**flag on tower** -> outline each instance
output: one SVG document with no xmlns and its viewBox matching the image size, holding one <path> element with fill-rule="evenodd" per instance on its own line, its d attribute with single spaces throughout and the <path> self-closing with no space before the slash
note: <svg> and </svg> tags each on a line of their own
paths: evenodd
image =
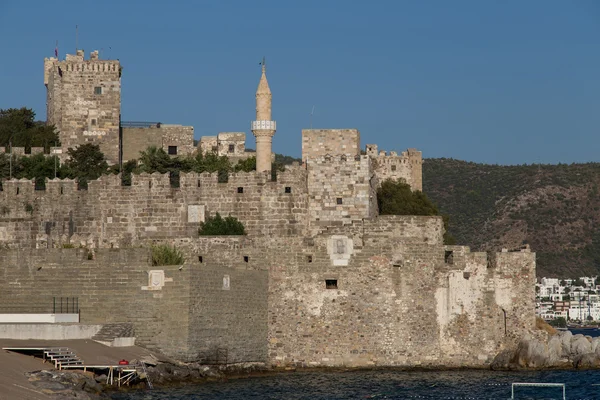
<svg viewBox="0 0 600 400">
<path fill-rule="evenodd" d="M 59 58 L 58 57 L 58 42 L 57 40 L 55 48 L 55 52 L 53 53 L 55 53 L 55 57 Z"/>
</svg>

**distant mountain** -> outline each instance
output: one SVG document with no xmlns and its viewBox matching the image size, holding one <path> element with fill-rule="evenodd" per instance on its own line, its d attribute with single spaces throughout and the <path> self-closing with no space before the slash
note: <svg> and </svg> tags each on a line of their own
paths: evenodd
<svg viewBox="0 0 600 400">
<path fill-rule="evenodd" d="M 503 247 L 512 248 L 528 243 L 537 254 L 537 275 L 566 278 L 600 274 L 600 163 L 544 165 L 505 166 L 481 164 L 451 159 L 425 159 L 423 165 L 423 190 L 442 212 L 450 216 L 450 232 L 457 239 L 457 243 L 471 246 L 472 250 L 483 251 L 498 250 Z"/>
</svg>

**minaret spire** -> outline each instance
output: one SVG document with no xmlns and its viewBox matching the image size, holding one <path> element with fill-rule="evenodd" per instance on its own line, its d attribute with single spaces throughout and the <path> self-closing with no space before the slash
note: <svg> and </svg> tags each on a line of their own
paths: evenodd
<svg viewBox="0 0 600 400">
<path fill-rule="evenodd" d="M 256 120 L 251 123 L 252 131 L 256 138 L 257 163 L 257 171 L 262 172 L 271 170 L 271 158 L 272 138 L 276 130 L 276 122 L 272 120 L 272 95 L 268 83 L 266 75 L 266 61 L 264 56 L 262 62 L 262 73 L 256 93 Z"/>
</svg>

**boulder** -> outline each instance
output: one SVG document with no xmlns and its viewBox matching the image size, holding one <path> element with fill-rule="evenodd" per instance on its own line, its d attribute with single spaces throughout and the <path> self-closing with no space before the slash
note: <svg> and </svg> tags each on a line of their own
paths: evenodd
<svg viewBox="0 0 600 400">
<path fill-rule="evenodd" d="M 592 348 L 592 352 L 596 352 L 597 348 L 598 349 L 600 342 L 600 337 L 594 337 L 596 338 L 592 338 L 592 344 L 591 342 Z"/>
<path fill-rule="evenodd" d="M 549 340 L 547 346 L 547 366 L 555 366 L 559 364 L 563 358 L 562 351 L 562 339 L 557 335 L 553 335 Z"/>
<path fill-rule="evenodd" d="M 575 368 L 579 369 L 584 368 L 596 368 L 600 366 L 600 355 L 593 353 L 586 353 L 576 357 L 573 364 Z"/>
<path fill-rule="evenodd" d="M 496 355 L 490 366 L 491 370 L 505 370 L 510 368 L 511 361 L 515 355 L 513 350 L 508 350 L 504 350 Z"/>
<path fill-rule="evenodd" d="M 575 335 L 571 342 L 571 356 L 575 357 L 586 354 L 592 352 L 592 345 L 588 339 L 582 335 Z"/>
<path fill-rule="evenodd" d="M 521 367 L 538 368 L 548 365 L 548 349 L 546 345 L 535 339 L 528 340 L 522 340 L 518 345 L 513 362 Z"/>
<path fill-rule="evenodd" d="M 560 331 L 558 334 L 562 344 L 562 357 L 569 357 L 571 354 L 571 340 L 573 336 L 571 332 L 567 330 L 568 331 Z"/>
</svg>

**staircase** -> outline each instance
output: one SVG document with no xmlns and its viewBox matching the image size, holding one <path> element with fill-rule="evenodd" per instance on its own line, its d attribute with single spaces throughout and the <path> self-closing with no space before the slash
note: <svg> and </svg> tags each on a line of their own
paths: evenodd
<svg viewBox="0 0 600 400">
<path fill-rule="evenodd" d="M 43 350 L 44 355 L 44 359 L 52 361 L 57 369 L 61 370 L 63 366 L 83 365 L 83 361 L 76 355 L 74 351 L 66 347 L 59 348 L 48 348 Z"/>
<path fill-rule="evenodd" d="M 135 342 L 135 336 L 133 324 L 129 323 L 115 323 L 111 324 L 105 324 L 92 338 L 92 340 L 99 342 L 108 346 L 115 347 L 132 346 Z"/>
</svg>

